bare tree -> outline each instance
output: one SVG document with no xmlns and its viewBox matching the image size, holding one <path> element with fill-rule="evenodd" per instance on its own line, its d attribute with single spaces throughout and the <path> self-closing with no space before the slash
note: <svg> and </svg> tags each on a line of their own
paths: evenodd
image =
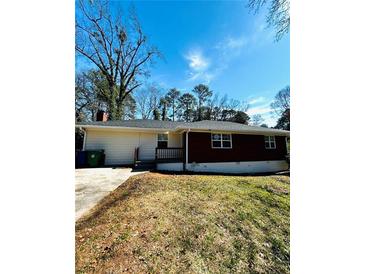
<svg viewBox="0 0 365 274">
<path fill-rule="evenodd" d="M 219 98 L 219 94 L 215 93 L 217 94 L 214 94 L 213 98 L 209 99 L 207 105 L 207 110 L 204 117 L 207 120 L 217 120 L 218 118 L 218 112 L 216 108 L 217 103 L 218 105 Z"/>
<path fill-rule="evenodd" d="M 137 113 L 139 113 L 140 114 L 142 119 L 148 119 L 151 113 L 151 111 L 149 108 L 149 98 L 145 96 L 143 95 L 145 94 L 141 94 L 141 91 L 137 91 L 135 95 L 135 99 L 137 104 Z"/>
<path fill-rule="evenodd" d="M 87 71 L 89 72 L 77 73 L 75 80 L 75 112 L 77 121 L 83 121 L 88 120 L 95 121 L 97 110 L 102 106 L 102 102 L 98 96 L 98 92 L 102 87 L 102 78 L 101 80 L 97 72 L 98 71 Z"/>
<path fill-rule="evenodd" d="M 241 103 L 240 102 L 239 100 L 234 99 L 230 99 L 227 104 L 227 108 L 232 109 L 236 109 L 240 108 Z"/>
<path fill-rule="evenodd" d="M 217 113 L 217 120 L 224 120 L 224 116 L 225 116 L 224 110 L 227 109 L 228 99 L 228 97 L 226 93 L 219 101 L 215 109 L 215 110 Z"/>
<path fill-rule="evenodd" d="M 122 119 L 124 120 L 135 119 L 136 111 L 137 107 L 136 102 L 134 98 L 131 94 L 128 94 L 123 102 L 123 106 Z"/>
<path fill-rule="evenodd" d="M 252 119 L 252 125 L 257 126 L 261 125 L 264 121 L 264 120 L 260 114 L 255 114 L 254 116 L 253 114 L 251 121 Z"/>
<path fill-rule="evenodd" d="M 108 84 L 108 88 L 106 92 L 106 101 L 110 120 L 121 120 L 123 113 L 123 102 L 126 98 L 131 93 L 142 84 L 141 78 L 145 77 L 149 75 L 149 66 L 156 56 L 160 56 L 159 51 L 154 47 L 149 45 L 146 36 L 143 32 L 134 11 L 130 12 L 129 16 L 125 16 L 123 21 L 120 12 L 115 13 L 111 13 L 109 9 L 109 1 L 98 0 L 90 1 L 79 0 L 77 4 L 76 29 L 76 51 L 78 55 L 84 57 L 98 68 L 104 75 Z"/>
<path fill-rule="evenodd" d="M 242 100 L 240 107 L 240 110 L 244 112 L 247 112 L 250 107 L 250 106 L 247 100 Z"/>
<path fill-rule="evenodd" d="M 142 119 L 151 119 L 155 110 L 155 113 L 159 107 L 161 99 L 163 96 L 161 89 L 155 84 L 148 84 L 147 83 L 146 88 L 138 90 L 135 95 L 135 98 L 137 106 L 137 112 L 141 115 Z"/>
<path fill-rule="evenodd" d="M 273 103 L 271 103 L 271 107 L 277 115 L 281 116 L 283 112 L 284 112 L 288 109 L 290 109 L 290 86 L 287 86 L 279 91 L 276 95 Z"/>
<path fill-rule="evenodd" d="M 268 12 L 266 20 L 268 26 L 273 26 L 277 32 L 275 37 L 276 41 L 280 40 L 284 34 L 289 32 L 290 26 L 290 0 L 248 0 L 248 7 L 256 13 L 264 6 L 267 4 L 268 6 Z"/>
<path fill-rule="evenodd" d="M 215 93 L 212 98 L 207 101 L 207 105 L 203 109 L 203 118 L 207 120 L 218 120 L 233 121 L 235 116 L 237 121 L 248 121 L 249 119 L 246 113 L 250 105 L 244 100 L 241 102 L 235 99 L 229 99 L 227 94 L 220 98 L 219 94 Z"/>
</svg>

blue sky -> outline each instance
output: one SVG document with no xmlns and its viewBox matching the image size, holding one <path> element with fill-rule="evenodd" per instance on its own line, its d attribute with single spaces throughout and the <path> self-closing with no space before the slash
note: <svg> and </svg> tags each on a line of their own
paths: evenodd
<svg viewBox="0 0 365 274">
<path fill-rule="evenodd" d="M 274 126 L 276 119 L 270 113 L 270 103 L 277 92 L 282 88 L 290 84 L 290 50 L 289 35 L 284 36 L 279 42 L 275 42 L 273 29 L 266 28 L 264 10 L 257 14 L 251 14 L 245 6 L 247 1 L 133 1 L 134 5 L 144 31 L 148 35 L 151 44 L 157 46 L 164 56 L 164 60 L 159 60 L 152 68 L 149 82 L 155 82 L 167 90 L 173 87 L 183 91 L 191 91 L 196 84 L 203 83 L 208 84 L 211 89 L 222 96 L 226 94 L 231 98 L 241 100 L 247 100 L 250 104 L 249 115 L 261 114 L 270 126 Z M 131 2 L 123 1 L 115 1 L 111 4 L 116 7 L 120 5 L 126 10 Z"/>
</svg>

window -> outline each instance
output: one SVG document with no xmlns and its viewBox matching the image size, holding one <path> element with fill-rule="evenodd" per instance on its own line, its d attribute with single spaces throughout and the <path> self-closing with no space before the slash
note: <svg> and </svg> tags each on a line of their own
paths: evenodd
<svg viewBox="0 0 365 274">
<path fill-rule="evenodd" d="M 212 135 L 211 133 L 212 148 L 232 148 L 232 145 L 231 134 L 225 134 L 213 133 Z"/>
<path fill-rule="evenodd" d="M 161 148 L 167 148 L 168 146 L 168 134 L 158 134 L 158 146 L 156 147 Z"/>
<path fill-rule="evenodd" d="M 268 149 L 275 149 L 276 147 L 275 136 L 265 136 L 265 148 Z"/>
</svg>

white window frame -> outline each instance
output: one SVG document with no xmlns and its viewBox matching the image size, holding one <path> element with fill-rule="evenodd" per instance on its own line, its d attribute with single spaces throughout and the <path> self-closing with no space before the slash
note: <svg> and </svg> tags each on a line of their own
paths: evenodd
<svg viewBox="0 0 365 274">
<path fill-rule="evenodd" d="M 276 149 L 276 143 L 275 136 L 266 136 L 264 137 L 265 149 Z M 266 145 L 269 144 L 268 146 Z M 268 141 L 267 139 L 268 137 Z"/>
<path fill-rule="evenodd" d="M 167 146 L 166 146 L 168 149 L 168 139 L 169 141 L 168 133 L 158 133 L 157 136 L 157 147 L 160 147 L 158 146 L 159 142 L 167 142 Z M 160 140 L 160 138 L 158 138 L 162 135 L 167 135 L 167 140 Z"/>
<path fill-rule="evenodd" d="M 232 149 L 232 134 L 228 133 L 211 133 L 211 148 L 214 149 Z M 217 141 L 216 142 L 220 141 L 221 146 L 219 147 L 217 147 L 213 146 L 213 141 Z M 224 141 L 229 141 L 230 143 L 230 147 L 224 147 L 223 144 Z M 220 140 L 213 140 L 213 135 L 220 135 Z M 228 140 L 223 140 L 223 135 L 229 135 L 230 139 Z"/>
</svg>

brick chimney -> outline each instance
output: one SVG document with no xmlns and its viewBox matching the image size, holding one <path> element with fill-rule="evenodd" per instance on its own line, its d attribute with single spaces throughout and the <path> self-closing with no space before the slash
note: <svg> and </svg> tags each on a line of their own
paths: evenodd
<svg viewBox="0 0 365 274">
<path fill-rule="evenodd" d="M 104 122 L 108 121 L 108 115 L 105 111 L 99 110 L 97 113 L 96 117 L 96 121 L 100 121 Z"/>
</svg>

